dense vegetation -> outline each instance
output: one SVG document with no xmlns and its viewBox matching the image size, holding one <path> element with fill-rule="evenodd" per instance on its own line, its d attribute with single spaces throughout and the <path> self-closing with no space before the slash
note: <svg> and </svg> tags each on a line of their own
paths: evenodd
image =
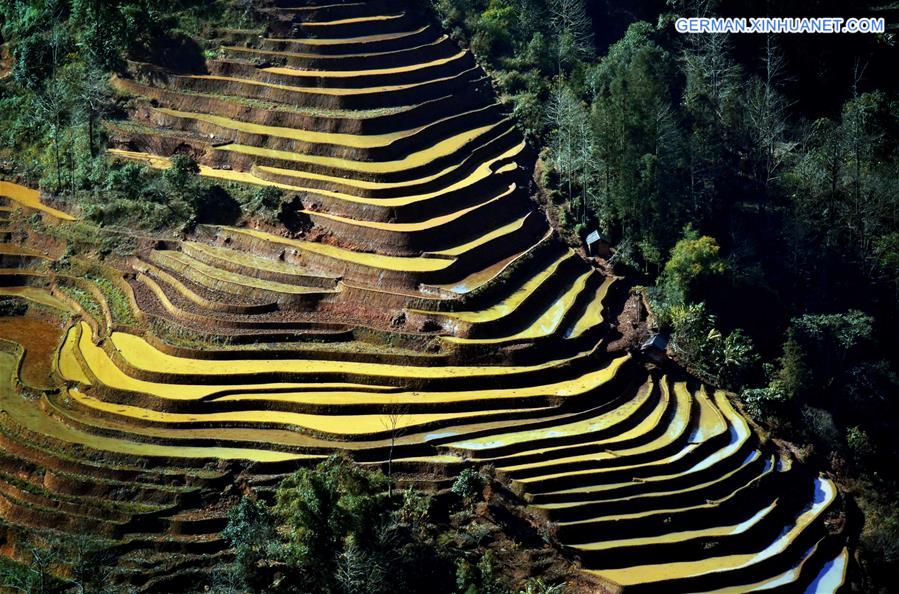
<svg viewBox="0 0 899 594">
<path fill-rule="evenodd" d="M 396 493 L 388 489 L 389 478 L 379 471 L 366 470 L 345 458 L 333 456 L 312 469 L 303 469 L 285 479 L 277 488 L 272 506 L 255 497 L 246 497 L 229 513 L 229 524 L 224 533 L 236 551 L 236 563 L 217 577 L 215 592 L 318 592 L 330 594 L 421 592 L 472 594 L 560 594 L 564 586 L 533 579 L 512 585 L 497 567 L 490 545 L 494 538 L 492 526 L 485 513 L 488 478 L 471 468 L 461 471 L 450 490 L 436 495 L 410 489 Z"/>
<path fill-rule="evenodd" d="M 181 64 L 202 59 L 205 49 L 194 40 L 209 36 L 221 23 L 252 24 L 253 13 L 248 3 L 178 1 L 152 2 L 146 0 L 105 2 L 90 0 L 18 1 L 0 4 L 0 41 L 9 39 L 11 72 L 0 84 L 0 168 L 81 206 L 89 221 L 100 227 L 143 228 L 151 231 L 188 229 L 199 220 L 225 222 L 236 220 L 241 211 L 274 216 L 272 200 L 265 191 L 253 192 L 231 183 L 225 188 L 199 181 L 197 165 L 184 156 L 163 176 L 142 165 L 110 162 L 105 156 L 106 133 L 101 120 L 120 117 L 129 98 L 116 93 L 109 85 L 109 74 L 123 68 L 123 56 L 164 63 L 175 55 Z"/>
<path fill-rule="evenodd" d="M 862 543 L 875 581 L 899 567 L 899 516 L 894 501 L 899 485 L 894 459 L 899 383 L 895 350 L 899 289 L 899 136 L 897 98 L 870 56 L 895 54 L 889 37 L 843 44 L 851 57 L 827 101 L 811 104 L 799 85 L 811 86 L 809 72 L 797 65 L 797 42 L 772 37 L 748 44 L 721 36 L 677 36 L 670 16 L 703 10 L 730 12 L 733 4 L 671 2 L 634 11 L 647 19 L 630 23 L 617 40 L 602 25 L 618 6 L 609 1 L 590 8 L 585 0 L 432 0 L 435 16 L 478 54 L 530 140 L 540 149 L 550 211 L 575 238 L 599 228 L 615 244 L 614 264 L 643 282 L 659 328 L 673 334 L 672 349 L 679 361 L 703 378 L 738 391 L 756 419 L 838 473 L 857 496 L 867 516 Z M 274 217 L 281 199 L 276 193 L 212 185 L 198 178 L 196 162 L 181 157 L 161 176 L 137 164 L 110 164 L 103 154 L 105 140 L 101 120 L 115 116 L 129 98 L 115 95 L 106 82 L 125 52 L 146 57 L 152 46 L 203 54 L 194 38 L 219 23 L 253 19 L 247 3 L 177 1 L 18 0 L 0 5 L 0 37 L 8 43 L 10 74 L 0 84 L 0 174 L 17 175 L 81 206 L 91 226 L 180 230 L 213 217 L 237 218 L 242 211 Z M 299 474 L 282 486 L 273 508 L 249 499 L 236 510 L 231 533 L 238 551 L 237 589 L 282 573 L 326 591 L 351 591 L 376 568 L 400 579 L 424 579 L 410 569 L 426 555 L 436 569 L 461 580 L 485 580 L 490 561 L 443 556 L 433 528 L 406 508 L 427 509 L 427 497 L 413 493 L 383 501 L 382 479 L 332 461 L 317 474 Z M 306 496 L 334 497 L 338 517 L 315 517 Z M 316 521 L 329 526 L 314 542 L 303 540 Z M 828 3 L 812 3 L 806 10 L 828 12 Z M 384 558 L 399 549 L 410 556 Z M 315 575 L 314 566 L 335 569 Z"/>
<path fill-rule="evenodd" d="M 673 15 L 736 14 L 759 15 L 752 2 L 699 2 L 637 3 L 632 12 L 656 20 L 631 22 L 622 37 L 605 48 L 607 20 L 618 26 L 623 8 L 611 1 L 595 6 L 581 0 L 433 0 L 438 18 L 471 46 L 493 73 L 500 89 L 527 134 L 542 150 L 551 208 L 580 239 L 597 228 L 616 244 L 615 264 L 650 284 L 647 294 L 660 329 L 672 331 L 672 349 L 678 360 L 703 378 L 740 392 L 754 416 L 778 435 L 796 441 L 855 486 L 868 517 L 862 545 L 871 555 L 873 573 L 896 570 L 899 515 L 893 502 L 899 481 L 894 464 L 899 384 L 894 346 L 899 310 L 899 185 L 899 108 L 884 56 L 895 55 L 891 35 L 834 41 L 843 56 L 811 72 L 802 53 L 817 42 L 769 36 L 747 42 L 722 35 L 679 36 L 674 32 Z M 842 11 L 826 2 L 803 3 L 803 16 Z M 829 84 L 828 98 L 809 101 L 807 91 Z"/>
</svg>

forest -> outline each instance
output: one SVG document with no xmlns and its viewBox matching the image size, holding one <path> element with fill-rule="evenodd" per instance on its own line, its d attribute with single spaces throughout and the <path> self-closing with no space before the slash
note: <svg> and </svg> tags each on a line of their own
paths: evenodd
<svg viewBox="0 0 899 594">
<path fill-rule="evenodd" d="M 648 329 L 669 338 L 668 351 L 677 369 L 734 394 L 761 432 L 811 467 L 828 473 L 851 500 L 852 546 L 859 548 L 859 591 L 888 591 L 899 566 L 899 449 L 894 438 L 899 426 L 899 78 L 895 77 L 897 9 L 886 2 L 816 0 L 799 5 L 751 0 L 433 0 L 415 9 L 472 52 L 503 108 L 536 155 L 536 200 L 567 245 L 580 250 L 588 234 L 597 230 L 613 249 L 606 265 L 648 309 Z M 144 163 L 107 159 L 114 138 L 143 132 L 127 119 L 136 100 L 109 80 L 133 61 L 188 72 L 194 63 L 222 58 L 211 30 L 257 28 L 268 13 L 252 0 L 3 0 L 0 7 L 0 177 L 41 188 L 50 204 L 75 207 L 84 218 L 62 229 L 33 220 L 36 230 L 67 241 L 65 260 L 94 249 L 100 257 L 128 257 L 148 235 L 179 241 L 207 224 L 232 224 L 242 217 L 306 230 L 288 188 L 203 178 L 197 158 L 175 154 L 164 172 Z M 445 556 L 445 541 L 473 539 L 469 515 L 491 492 L 491 471 L 456 480 L 450 494 L 432 496 L 410 489 L 385 501 L 381 493 L 390 476 L 363 473 L 334 456 L 313 472 L 301 471 L 286 478 L 269 504 L 245 498 L 232 510 L 224 536 L 236 551 L 236 572 L 216 583 L 221 592 L 255 589 L 254 578 L 271 583 L 273 574 L 328 592 L 388 592 L 388 574 L 421 592 L 420 580 L 445 578 L 463 593 L 513 592 L 495 576 L 490 557 Z M 674 19 L 684 16 L 884 16 L 889 32 L 877 35 L 681 35 L 674 30 Z M 423 520 L 430 505 L 460 513 L 436 527 Z M 534 580 L 513 590 L 548 594 L 563 591 Z M 272 109 L 266 99 L 245 99 L 247 109 Z M 336 516 L 321 516 L 321 499 L 330 497 Z M 3 316 L 17 315 L 15 302 L 3 299 Z M 381 577 L 362 576 L 365 564 L 378 565 Z M 433 574 L 415 576 L 416 563 L 434 569 Z M 402 559 L 391 558 L 390 548 L 403 549 Z M 132 315 L 121 300 L 120 320 Z"/>
</svg>

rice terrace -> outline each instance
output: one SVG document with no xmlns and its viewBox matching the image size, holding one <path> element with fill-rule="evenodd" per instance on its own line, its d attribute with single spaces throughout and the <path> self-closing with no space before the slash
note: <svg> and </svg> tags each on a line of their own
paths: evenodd
<svg viewBox="0 0 899 594">
<path fill-rule="evenodd" d="M 491 44 L 463 18 L 412 0 L 263 0 L 178 8 L 178 4 L 76 2 L 9 2 L 0 61 L 5 107 L 33 95 L 45 152 L 0 155 L 0 371 L 0 548 L 4 591 L 53 592 L 592 592 L 619 593 L 869 591 L 855 549 L 870 529 L 827 460 L 758 418 L 731 374 L 689 362 L 681 322 L 690 300 L 662 315 L 652 278 L 662 287 L 682 246 L 709 246 L 709 279 L 722 274 L 717 244 L 671 211 L 672 238 L 655 265 L 647 249 L 630 264 L 623 260 L 633 228 L 603 215 L 600 189 L 616 183 L 575 158 L 583 139 L 559 140 L 576 127 L 552 124 L 546 143 L 527 129 L 528 112 L 507 99 L 506 62 L 489 62 L 485 48 L 518 47 L 499 27 Z M 633 25 L 590 75 L 546 39 L 550 114 L 573 114 L 553 88 L 579 80 L 598 97 L 622 87 L 600 82 L 623 52 L 657 34 Z M 489 1 L 476 10 L 516 21 L 520 5 L 547 4 L 545 23 L 556 23 L 565 5 L 585 10 L 583 1 Z M 421 551 L 447 565 L 394 570 L 373 551 Z M 585 130 L 629 124 L 594 107 Z M 84 92 L 66 109 L 58 87 L 75 76 Z M 104 22 L 108 10 L 148 29 L 79 25 Z M 92 40 L 126 48 L 109 55 L 87 52 Z M 289 518 L 339 513 L 300 527 Z M 346 519 L 364 505 L 378 522 Z M 641 63 L 649 69 L 681 63 L 659 57 Z M 23 59 L 49 63 L 29 78 Z M 712 328 L 702 340 L 739 339 Z M 578 42 L 576 14 L 562 31 Z M 334 479 L 339 495 L 325 494 L 322 481 Z M 176 27 L 164 11 L 191 17 Z M 327 546 L 327 561 L 308 561 Z M 743 203 L 747 218 L 763 211 Z"/>
</svg>

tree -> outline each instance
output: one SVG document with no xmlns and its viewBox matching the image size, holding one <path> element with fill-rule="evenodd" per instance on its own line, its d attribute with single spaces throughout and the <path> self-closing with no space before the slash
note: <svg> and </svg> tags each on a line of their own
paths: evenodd
<svg viewBox="0 0 899 594">
<path fill-rule="evenodd" d="M 583 172 L 593 152 L 588 149 L 591 141 L 587 109 L 580 100 L 567 85 L 560 84 L 553 90 L 547 110 L 548 121 L 553 131 L 550 149 L 552 163 L 559 174 L 562 182 L 567 185 L 567 196 L 570 204 L 574 201 L 574 185 L 583 176 Z"/>
<path fill-rule="evenodd" d="M 861 266 L 868 275 L 875 277 L 879 274 L 879 245 L 883 247 L 882 238 L 896 229 L 899 210 L 899 165 L 895 157 L 895 140 L 886 137 L 885 131 L 892 129 L 896 104 L 880 91 L 858 95 L 844 105 L 839 123 L 825 119 L 815 122 L 805 140 L 803 151 L 790 173 L 790 181 L 796 217 L 805 222 L 825 247 L 844 253 L 851 263 Z"/>
<path fill-rule="evenodd" d="M 265 578 L 259 567 L 260 563 L 268 559 L 280 557 L 279 543 L 272 515 L 267 505 L 262 501 L 244 497 L 228 514 L 228 523 L 222 535 L 234 550 L 238 576 L 245 587 L 253 591 L 261 591 L 265 585 Z"/>
<path fill-rule="evenodd" d="M 493 60 L 510 50 L 512 45 L 512 34 L 515 29 L 516 11 L 510 0 L 489 0 L 486 8 L 481 14 L 478 20 L 477 27 L 472 43 L 474 48 L 480 55 L 484 55 Z"/>
<path fill-rule="evenodd" d="M 592 22 L 588 14 L 583 0 L 549 0 L 548 4 L 551 24 L 555 36 L 557 51 L 557 73 L 561 75 L 563 65 L 591 58 L 594 52 L 592 29 Z"/>
<path fill-rule="evenodd" d="M 608 54 L 590 71 L 587 84 L 593 99 L 591 120 L 595 162 L 590 191 L 599 206 L 597 218 L 605 231 L 639 248 L 641 259 L 660 265 L 660 255 L 674 243 L 677 229 L 682 226 L 685 171 L 683 137 L 674 103 L 676 94 L 674 61 L 670 54 L 653 40 L 653 27 L 641 21 L 630 26 L 622 39 L 611 46 Z"/>
<path fill-rule="evenodd" d="M 764 189 L 766 196 L 772 194 L 773 186 L 778 180 L 781 172 L 794 145 L 786 142 L 788 101 L 779 93 L 785 69 L 785 61 L 771 34 L 766 40 L 765 72 L 762 80 L 752 79 L 746 99 L 746 109 L 747 127 L 753 152 L 751 173 L 759 186 Z"/>
<path fill-rule="evenodd" d="M 368 472 L 346 458 L 333 455 L 313 469 L 301 469 L 283 481 L 277 491 L 274 511 L 285 536 L 286 557 L 288 561 L 301 569 L 317 587 L 319 592 L 339 592 L 337 580 L 339 559 L 349 538 L 357 546 L 366 549 L 374 545 L 386 505 L 384 498 L 386 479 L 380 472 Z"/>
<path fill-rule="evenodd" d="M 727 266 L 719 254 L 720 248 L 716 240 L 709 236 L 700 236 L 689 226 L 684 233 L 684 238 L 675 245 L 660 277 L 658 285 L 665 303 L 672 305 L 678 304 L 682 305 L 694 300 L 699 296 L 703 283 L 724 273 Z"/>
<path fill-rule="evenodd" d="M 693 220 L 702 221 L 720 217 L 723 209 L 729 205 L 723 200 L 732 194 L 732 188 L 725 194 L 731 172 L 738 169 L 738 154 L 731 148 L 737 145 L 735 141 L 742 114 L 742 93 L 741 70 L 731 57 L 729 36 L 725 34 L 699 34 L 686 36 L 686 42 L 681 58 L 685 79 L 683 99 L 684 110 L 690 126 L 689 147 L 689 193 Z"/>
<path fill-rule="evenodd" d="M 703 302 L 686 305 L 677 305 L 670 308 L 669 313 L 673 330 L 671 348 L 677 354 L 678 359 L 704 380 L 715 385 L 739 390 L 750 377 L 758 359 L 753 342 L 740 328 L 724 336 L 717 328 L 718 322 L 716 316 L 708 311 Z"/>
<path fill-rule="evenodd" d="M 397 438 L 402 434 L 405 428 L 402 425 L 402 421 L 405 416 L 405 409 L 401 408 L 394 408 L 382 419 L 382 423 L 387 430 L 389 430 L 390 436 L 390 442 L 388 456 L 387 487 L 388 487 L 388 498 L 392 500 L 393 490 L 393 485 L 392 472 L 394 452 Z"/>
</svg>

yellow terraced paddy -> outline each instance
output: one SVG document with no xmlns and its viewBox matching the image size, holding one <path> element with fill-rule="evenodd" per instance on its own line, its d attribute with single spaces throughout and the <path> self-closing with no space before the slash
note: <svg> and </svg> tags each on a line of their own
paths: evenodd
<svg viewBox="0 0 899 594">
<path fill-rule="evenodd" d="M 51 294 L 48 290 L 37 287 L 23 286 L 25 287 L 0 287 L 0 296 L 9 297 L 18 297 L 45 306 L 62 311 L 68 312 L 72 310 L 68 305 Z"/>
<path fill-rule="evenodd" d="M 502 377 L 553 368 L 578 358 L 587 353 L 528 366 L 453 366 L 423 367 L 392 364 L 319 360 L 201 360 L 172 356 L 158 350 L 141 337 L 122 332 L 114 332 L 111 338 L 112 343 L 129 364 L 136 368 L 151 372 L 190 375 L 225 376 L 233 374 L 286 373 L 299 374 L 340 373 L 364 376 L 373 378 L 426 379 L 483 377 Z M 84 333 L 80 343 L 82 351 L 94 349 L 101 351 L 90 339 L 90 326 L 83 324 Z M 91 357 L 88 362 L 94 365 Z"/>
<path fill-rule="evenodd" d="M 273 9 L 278 12 L 302 12 L 326 9 L 342 7 L 341 8 L 352 6 L 364 6 L 367 4 L 364 1 L 360 2 L 349 2 L 325 4 L 314 4 L 305 6 L 287 7 L 278 6 Z"/>
<path fill-rule="evenodd" d="M 524 228 L 527 220 L 534 216 L 533 211 L 528 213 L 504 225 L 460 245 L 438 251 L 426 253 L 428 256 L 446 258 L 456 258 L 498 239 L 511 236 Z"/>
<path fill-rule="evenodd" d="M 373 253 L 357 252 L 326 244 L 285 238 L 250 229 L 234 228 L 227 230 L 231 233 L 248 236 L 274 244 L 278 244 L 292 247 L 302 251 L 327 257 L 337 260 L 377 269 L 401 272 L 418 273 L 434 272 L 446 269 L 452 264 L 453 260 L 431 258 L 390 256 Z"/>
<path fill-rule="evenodd" d="M 488 106 L 446 117 L 412 129 L 380 134 L 354 134 L 323 132 L 301 129 L 257 124 L 226 117 L 202 113 L 190 112 L 161 107 L 155 108 L 156 112 L 173 117 L 213 124 L 230 130 L 269 137 L 283 138 L 313 144 L 323 144 L 363 149 L 369 149 L 389 147 L 397 141 L 415 136 L 425 130 L 441 123 L 474 114 L 492 107 Z"/>
<path fill-rule="evenodd" d="M 291 128 L 261 125 L 221 116 L 199 113 L 187 112 L 166 108 L 156 108 L 157 112 L 174 117 L 209 123 L 227 129 L 245 133 L 289 139 L 314 144 L 325 144 L 355 148 L 379 148 L 389 146 L 396 141 L 413 135 L 422 129 L 420 128 L 377 135 L 364 135 L 320 132 Z"/>
<path fill-rule="evenodd" d="M 688 455 L 696 448 L 698 444 L 712 437 L 721 435 L 728 431 L 728 426 L 723 416 L 703 391 L 696 395 L 694 406 L 698 404 L 699 410 L 698 425 L 699 429 L 692 437 L 691 442 L 678 452 L 650 462 L 615 468 L 615 473 L 624 470 L 642 468 L 664 468 L 669 464 Z M 643 447 L 633 449 L 634 453 L 657 450 L 660 446 L 670 444 L 690 428 L 685 424 L 680 426 L 673 426 L 661 437 L 653 443 Z M 554 493 L 581 493 L 587 496 L 620 488 L 621 484 L 604 484 L 599 482 L 591 486 L 559 490 Z M 605 472 L 601 469 L 569 473 L 570 474 L 593 474 L 599 477 Z M 549 509 L 556 507 L 567 507 L 573 504 L 549 504 L 541 507 Z M 535 479 L 524 479 L 519 482 L 525 483 L 543 479 L 539 477 Z M 616 452 L 615 456 L 620 456 L 623 452 Z"/>
<path fill-rule="evenodd" d="M 574 258 L 574 252 L 568 249 L 565 253 L 543 270 L 529 279 L 525 284 L 506 299 L 486 309 L 475 311 L 435 312 L 424 310 L 409 310 L 415 313 L 426 315 L 436 315 L 470 323 L 480 323 L 493 321 L 513 313 L 541 285 L 551 278 L 562 264 Z"/>
<path fill-rule="evenodd" d="M 337 435 L 366 435 L 413 428 L 419 425 L 464 419 L 476 416 L 495 416 L 516 412 L 516 409 L 494 409 L 486 413 L 481 411 L 471 412 L 424 414 L 404 414 L 398 417 L 394 426 L 389 415 L 316 415 L 264 410 L 232 412 L 210 412 L 199 414 L 170 413 L 106 402 L 83 394 L 77 390 L 71 390 L 70 395 L 79 404 L 102 413 L 110 413 L 127 418 L 140 419 L 157 423 L 191 425 L 211 423 L 228 423 L 268 425 L 291 425 L 312 431 Z"/>
<path fill-rule="evenodd" d="M 188 249 L 207 254 L 213 258 L 229 262 L 245 268 L 286 275 L 303 276 L 316 276 L 298 266 L 271 259 L 265 258 L 243 251 L 194 242 L 184 242 Z M 320 277 L 324 279 L 333 277 Z"/>
<path fill-rule="evenodd" d="M 826 497 L 822 503 L 817 503 L 799 517 L 787 532 L 761 551 L 756 553 L 730 555 L 691 561 L 674 562 L 656 565 L 640 565 L 619 569 L 612 569 L 592 572 L 623 586 L 629 586 L 675 579 L 681 579 L 718 572 L 743 568 L 783 552 L 792 541 L 829 506 L 837 493 L 831 481 L 821 480 Z"/>
<path fill-rule="evenodd" d="M 297 39 L 289 38 L 267 38 L 267 40 L 280 42 L 291 43 L 313 46 L 343 45 L 362 44 L 386 41 L 391 41 L 413 36 L 422 33 L 430 27 L 426 25 L 415 30 L 407 32 L 382 34 L 371 35 L 346 38 L 301 38 Z M 295 10 L 306 10 L 306 8 L 298 8 Z"/>
<path fill-rule="evenodd" d="M 307 77 L 311 76 L 323 78 L 356 78 L 362 76 L 402 74 L 442 66 L 462 59 L 468 52 L 463 50 L 452 56 L 438 59 L 425 63 L 381 69 L 374 69 L 350 71 L 304 70 L 281 67 L 272 67 L 260 69 L 263 72 L 280 75 L 300 77 Z"/>
<path fill-rule="evenodd" d="M 323 27 L 341 25 L 363 23 L 372 23 L 396 20 L 405 17 L 405 12 L 392 15 L 382 15 L 359 17 L 341 19 L 330 21 L 303 21 L 303 27 Z"/>
<path fill-rule="evenodd" d="M 645 403 L 652 391 L 652 384 L 651 380 L 640 388 L 634 398 L 611 410 L 593 418 L 544 428 L 473 439 L 449 444 L 453 448 L 472 450 L 483 450 L 497 447 L 531 442 L 537 440 L 577 435 L 603 430 L 629 417 Z M 619 365 L 626 361 L 627 356 L 616 360 Z"/>
<path fill-rule="evenodd" d="M 47 256 L 39 252 L 28 247 L 5 243 L 0 243 L 0 255 L 4 255 L 21 256 L 39 258 L 48 258 Z"/>
<path fill-rule="evenodd" d="M 0 181 L 0 197 L 4 197 L 9 198 L 25 207 L 40 211 L 62 220 L 72 221 L 76 218 L 67 213 L 42 204 L 40 200 L 40 192 L 20 185 L 4 181 Z"/>
<path fill-rule="evenodd" d="M 440 141 L 429 148 L 412 153 L 398 160 L 386 161 L 360 161 L 334 157 L 311 155 L 239 144 L 231 144 L 214 147 L 216 150 L 294 162 L 368 174 L 383 174 L 398 173 L 425 166 L 438 159 L 455 154 L 466 145 L 493 130 L 505 124 L 505 120 L 499 123 L 480 127 L 460 133 Z"/>
<path fill-rule="evenodd" d="M 577 338 L 581 336 L 590 329 L 600 325 L 603 321 L 604 301 L 609 289 L 616 279 L 613 277 L 606 277 L 601 285 L 597 289 L 594 299 L 590 302 L 584 313 L 578 320 L 572 328 L 570 338 Z"/>
<path fill-rule="evenodd" d="M 594 271 L 590 269 L 579 277 L 569 289 L 529 326 L 525 329 L 512 335 L 494 338 L 488 338 L 476 339 L 451 336 L 444 339 L 449 342 L 459 344 L 498 344 L 510 341 L 534 339 L 552 335 L 558 330 L 566 314 L 584 288 L 587 282 Z"/>
<path fill-rule="evenodd" d="M 494 173 L 492 166 L 498 161 L 515 156 L 525 148 L 523 143 L 490 161 L 482 164 L 468 177 L 447 187 L 437 191 L 422 194 L 392 198 L 367 198 L 343 193 L 272 182 L 257 177 L 251 173 L 232 170 L 216 169 L 200 164 L 200 172 L 201 176 L 233 182 L 276 187 L 290 192 L 315 194 L 351 203 L 383 207 L 387 208 L 407 206 L 439 198 L 446 194 L 469 186 L 488 177 Z M 109 149 L 109 154 L 115 157 L 142 162 L 157 169 L 166 169 L 171 167 L 171 160 L 166 157 L 161 157 L 147 153 L 113 149 Z M 358 183 L 347 178 L 348 185 L 355 185 Z M 414 180 L 408 184 L 417 184 L 421 180 Z M 276 170 L 281 174 L 291 170 Z M 331 178 L 338 181 L 344 178 Z"/>
<path fill-rule="evenodd" d="M 447 82 L 473 72 L 476 69 L 472 68 L 458 74 L 415 83 L 356 88 L 321 87 L 286 85 L 253 80 L 215 75 L 190 75 L 185 78 L 200 80 L 207 80 L 223 82 L 237 82 L 244 84 L 289 92 L 333 96 L 349 96 L 388 93 L 418 88 L 436 83 Z"/>
<path fill-rule="evenodd" d="M 103 451 L 131 456 L 141 460 L 157 457 L 174 458 L 187 458 L 235 460 L 248 460 L 260 462 L 279 462 L 291 460 L 313 459 L 319 457 L 265 450 L 217 447 L 170 446 L 117 439 L 80 431 L 46 415 L 33 401 L 22 398 L 15 390 L 12 383 L 15 373 L 16 360 L 13 355 L 0 351 L 0 409 L 14 421 L 38 435 L 44 435 L 77 446 L 83 447 L 88 452 Z"/>
<path fill-rule="evenodd" d="M 361 204 L 382 205 L 390 207 L 405 206 L 438 197 L 462 188 L 471 186 L 495 173 L 502 173 L 506 171 L 504 168 L 496 169 L 495 165 L 500 162 L 518 156 L 525 148 L 524 142 L 519 144 L 498 156 L 483 162 L 473 171 L 464 178 L 439 190 L 422 194 L 392 198 L 365 198 L 347 194 L 317 190 L 313 188 L 295 188 L 299 190 L 306 191 Z M 362 190 L 387 190 L 422 185 L 441 178 L 457 170 L 462 165 L 453 165 L 434 175 L 401 182 L 377 182 L 330 176 L 302 171 L 257 165 L 258 170 L 289 177 L 331 182 L 348 186 Z"/>
<path fill-rule="evenodd" d="M 86 384 L 91 384 L 76 357 L 76 348 L 88 365 L 88 369 L 100 384 L 116 389 L 146 394 L 165 399 L 178 400 L 198 400 L 223 392 L 239 392 L 248 390 L 247 385 L 210 385 L 162 383 L 140 380 L 129 376 L 116 366 L 103 349 L 95 345 L 91 339 L 91 328 L 83 322 L 78 326 L 74 326 L 69 332 L 60 352 L 58 368 L 64 379 Z M 389 390 L 386 386 L 340 382 L 312 383 L 281 383 L 251 384 L 254 390 L 264 391 L 269 390 L 273 392 L 295 390 L 351 390 L 364 388 L 371 390 Z"/>
<path fill-rule="evenodd" d="M 655 498 L 659 500 L 659 507 L 646 511 L 589 517 L 582 520 L 566 522 L 560 522 L 560 525 L 572 526 L 593 524 L 598 519 L 605 521 L 617 521 L 640 520 L 650 518 L 664 518 L 674 514 L 695 512 L 699 510 L 710 510 L 732 500 L 745 491 L 753 488 L 760 479 L 775 472 L 773 464 L 765 469 L 760 475 L 748 483 L 741 486 L 726 496 L 716 500 L 708 500 L 700 504 L 672 507 L 666 504 L 664 499 L 674 493 L 682 493 L 690 491 L 699 492 L 712 485 L 729 479 L 741 469 L 736 469 L 715 480 L 680 491 L 655 493 L 620 498 L 612 500 L 603 497 L 600 501 L 630 501 L 640 498 Z M 546 504 L 534 506 L 546 510 L 575 507 L 590 503 L 596 499 L 587 495 L 580 503 L 552 504 Z M 626 483 L 622 483 L 612 486 L 619 488 L 633 486 L 633 481 Z M 754 452 L 752 460 L 758 459 L 758 452 Z"/>
<path fill-rule="evenodd" d="M 762 521 L 775 510 L 777 502 L 775 501 L 755 514 L 750 520 L 736 524 L 661 534 L 656 536 L 626 539 L 616 539 L 581 545 L 570 545 L 575 549 L 587 551 L 596 551 L 611 550 L 621 547 L 629 547 L 676 544 L 698 538 L 724 538 L 740 534 L 745 532 Z"/>
<path fill-rule="evenodd" d="M 514 464 L 504 464 L 502 458 L 496 458 L 497 468 L 510 472 L 520 471 L 573 462 L 596 460 L 609 457 L 616 457 L 622 455 L 615 447 L 618 443 L 643 435 L 657 427 L 666 413 L 670 398 L 670 394 L 666 380 L 664 377 L 660 383 L 661 396 L 658 403 L 652 412 L 635 427 L 617 436 L 596 441 L 589 444 L 607 450 L 602 454 L 593 453 L 570 456 L 565 456 L 565 451 L 568 446 L 546 447 L 536 450 L 529 450 L 512 456 L 531 455 L 535 453 L 544 454 L 550 452 L 557 452 L 559 456 L 550 461 L 543 461 Z M 641 389 L 648 398 L 653 385 L 651 377 Z M 687 397 L 686 410 L 689 411 L 690 394 L 683 390 Z M 629 412 L 635 415 L 640 408 L 631 406 Z M 652 451 L 656 448 L 649 447 L 646 451 Z M 646 398 L 639 398 L 640 402 L 645 402 Z M 620 419 L 629 418 L 623 415 Z M 571 434 L 570 428 L 566 434 Z M 587 429 L 586 426 L 579 429 Z"/>
<path fill-rule="evenodd" d="M 64 380 L 77 382 L 84 385 L 91 385 L 91 381 L 85 372 L 81 364 L 77 359 L 75 354 L 80 336 L 80 331 L 76 330 L 77 327 L 73 327 L 68 331 L 58 354 L 56 366 L 57 370 Z"/>
<path fill-rule="evenodd" d="M 566 399 L 584 395 L 598 388 L 613 379 L 621 366 L 629 359 L 626 355 L 613 360 L 608 366 L 585 374 L 572 380 L 560 381 L 552 384 L 528 386 L 523 388 L 503 388 L 466 391 L 439 392 L 425 391 L 403 392 L 393 392 L 386 394 L 377 394 L 346 391 L 323 394 L 317 398 L 316 394 L 302 393 L 268 394 L 264 395 L 250 394 L 236 394 L 217 398 L 216 401 L 252 401 L 263 400 L 283 402 L 342 405 L 367 404 L 403 405 L 408 404 L 446 404 L 462 402 L 544 397 Z"/>
<path fill-rule="evenodd" d="M 495 202 L 512 195 L 516 188 L 516 184 L 511 184 L 508 189 L 498 196 L 490 199 L 485 202 L 454 212 L 422 221 L 403 223 L 358 220 L 328 213 L 304 210 L 300 211 L 310 216 L 323 218 L 344 224 L 367 228 L 377 229 L 394 233 L 411 233 L 434 229 L 457 220 L 466 215 Z"/>
<path fill-rule="evenodd" d="M 91 374 L 102 384 L 111 388 L 147 394 L 166 399 L 181 400 L 197 400 L 227 390 L 233 393 L 225 396 L 217 397 L 216 401 L 275 401 L 338 405 L 382 403 L 386 405 L 408 403 L 431 403 L 435 404 L 481 400 L 542 397 L 569 398 L 588 393 L 611 380 L 629 357 L 623 356 L 613 360 L 609 365 L 576 378 L 545 385 L 535 385 L 522 388 L 443 392 L 395 392 L 377 393 L 379 386 L 373 386 L 348 383 L 217 385 L 164 384 L 135 379 L 118 369 L 105 352 L 91 341 L 89 327 L 82 324 L 80 339 L 76 330 L 70 331 L 60 352 L 58 367 L 62 376 L 68 380 L 90 385 L 90 381 L 75 356 L 76 345 L 90 367 Z M 254 361 L 244 361 L 233 373 L 245 372 Z M 301 392 L 288 392 L 291 388 L 296 389 L 304 387 L 308 390 Z M 261 393 L 245 393 L 248 386 Z M 296 361 L 299 367 L 312 361 Z M 367 388 L 364 393 L 357 390 L 363 387 Z M 272 362 L 259 361 L 263 364 Z"/>
<path fill-rule="evenodd" d="M 369 58 L 384 58 L 392 55 L 411 52 L 435 46 L 447 40 L 449 36 L 443 35 L 435 40 L 418 46 L 396 50 L 391 50 L 382 52 L 378 52 L 338 54 L 331 55 L 327 54 L 303 53 L 260 49 L 248 47 L 234 46 L 221 46 L 223 50 L 262 55 L 301 59 L 335 60 L 346 59 Z"/>
<path fill-rule="evenodd" d="M 797 566 L 777 576 L 750 584 L 746 584 L 735 587 L 729 587 L 708 591 L 701 594 L 744 594 L 747 592 L 766 591 L 773 590 L 777 587 L 789 586 L 794 584 L 800 577 L 803 569 L 810 560 L 814 556 L 824 540 L 820 539 L 812 548 Z M 824 592 L 815 592 L 807 594 L 824 594 Z"/>
<path fill-rule="evenodd" d="M 160 265 L 181 269 L 191 269 L 203 276 L 213 280 L 238 285 L 252 289 L 257 289 L 268 292 L 293 295 L 328 294 L 334 293 L 334 290 L 264 280 L 213 267 L 180 252 L 164 251 L 156 251 L 153 256 Z"/>
</svg>

